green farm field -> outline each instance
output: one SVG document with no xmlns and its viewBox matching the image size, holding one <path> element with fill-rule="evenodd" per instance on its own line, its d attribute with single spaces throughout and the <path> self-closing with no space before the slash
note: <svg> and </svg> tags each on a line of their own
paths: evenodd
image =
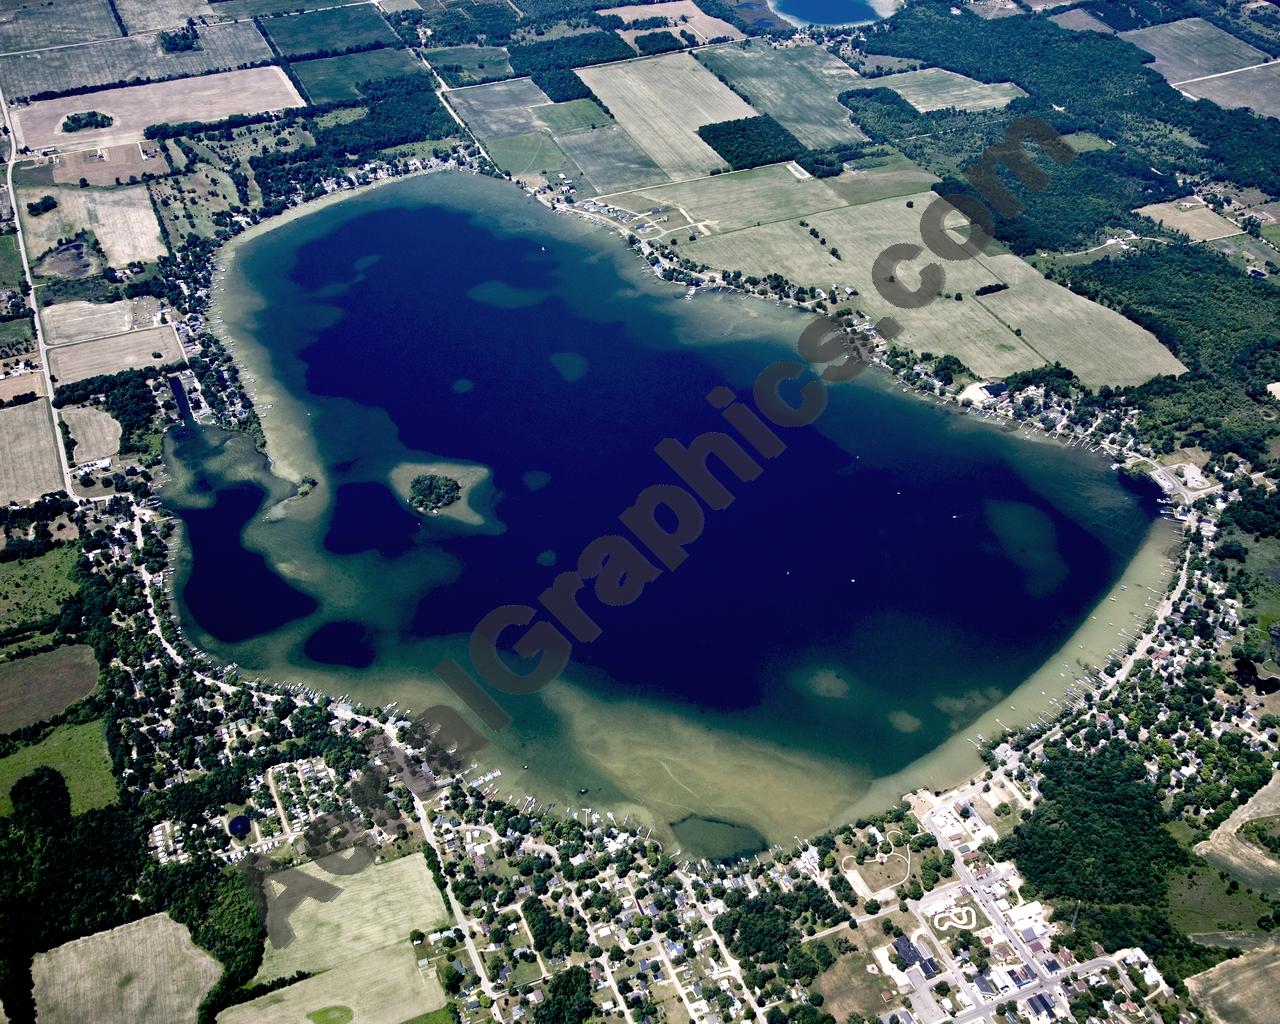
<svg viewBox="0 0 1280 1024">
<path fill-rule="evenodd" d="M 496 165 L 511 173 L 514 178 L 523 178 L 534 175 L 552 179 L 561 173 L 576 179 L 583 173 L 547 133 L 534 131 L 506 138 L 491 139 L 485 145 Z"/>
<path fill-rule="evenodd" d="M 116 801 L 116 786 L 100 720 L 76 725 L 61 725 L 40 743 L 21 748 L 9 756 L 0 760 L 0 817 L 13 811 L 9 793 L 17 781 L 42 765 L 54 768 L 64 776 L 70 796 L 72 813 L 77 814 L 93 808 L 110 805 Z"/>
<path fill-rule="evenodd" d="M 65 543 L 35 558 L 0 562 L 0 629 L 6 632 L 35 625 L 57 615 L 64 600 L 79 589 L 70 575 L 80 556 L 78 547 Z"/>
<path fill-rule="evenodd" d="M 7 733 L 45 720 L 92 693 L 97 683 L 98 669 L 92 650 L 86 645 L 61 646 L 51 651 L 0 663 L 0 732 Z"/>
<path fill-rule="evenodd" d="M 557 141 L 562 151 L 580 167 L 599 193 L 608 193 L 671 180 L 667 175 L 620 125 L 611 124 L 607 127 L 577 131 L 558 136 Z"/>
<path fill-rule="evenodd" d="M 19 288 L 24 278 L 24 273 L 17 241 L 16 233 L 0 235 L 0 289 L 15 289 Z"/>
<path fill-rule="evenodd" d="M 850 120 L 849 111 L 837 101 L 840 93 L 858 85 L 858 76 L 843 62 L 820 47 L 811 46 L 776 49 L 757 42 L 745 41 L 738 44 L 709 48 L 698 52 L 697 59 L 714 72 L 723 76 L 747 96 L 755 108 L 772 116 L 808 147 L 819 149 L 839 144 L 865 141 L 866 137 Z"/>
<path fill-rule="evenodd" d="M 312 102 L 318 104 L 358 98 L 362 95 L 359 84 L 426 71 L 406 50 L 383 48 L 365 52 L 293 63 L 291 66 Z"/>
<path fill-rule="evenodd" d="M 268 18 L 259 22 L 284 56 L 291 57 L 316 53 L 340 53 L 347 49 L 379 43 L 390 46 L 398 45 L 399 39 L 372 3 Z"/>
<path fill-rule="evenodd" d="M 557 136 L 581 130 L 603 127 L 614 123 L 612 118 L 595 102 L 589 99 L 578 99 L 533 108 L 536 115 L 549 132 Z"/>
</svg>

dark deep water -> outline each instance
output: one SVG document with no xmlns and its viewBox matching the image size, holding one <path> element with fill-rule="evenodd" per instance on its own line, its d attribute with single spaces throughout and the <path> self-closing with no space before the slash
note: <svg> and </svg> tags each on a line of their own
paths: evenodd
<svg viewBox="0 0 1280 1024">
<path fill-rule="evenodd" d="M 691 302 L 638 276 L 616 240 L 533 208 L 495 183 L 418 181 L 392 186 L 269 233 L 240 251 L 230 284 L 256 294 L 262 307 L 242 324 L 269 353 L 272 376 L 303 405 L 328 486 L 297 502 L 312 513 L 268 524 L 261 513 L 289 492 L 221 431 L 190 427 L 177 434 L 168 453 L 178 479 L 166 497 L 186 522 L 191 561 L 179 587 L 180 606 L 194 636 L 226 659 L 276 674 L 339 669 L 345 691 L 388 700 L 364 669 L 387 668 L 400 686 L 427 689 L 439 639 L 466 634 L 497 604 L 530 603 L 600 534 L 624 532 L 616 518 L 648 484 L 678 481 L 652 449 L 665 436 L 685 442 L 725 424 L 703 396 L 725 382 L 744 398 L 761 368 L 791 354 L 805 320 L 752 300 L 702 296 Z M 606 608 L 587 593 L 581 605 L 604 631 L 597 641 L 578 645 L 567 678 L 595 696 L 618 694 L 857 769 L 867 779 L 898 772 L 1019 684 L 1057 650 L 1119 576 L 1151 525 L 1152 507 L 1122 487 L 1100 460 L 1054 446 L 1029 444 L 911 398 L 871 375 L 829 390 L 830 405 L 816 426 L 783 432 L 787 450 L 747 484 L 720 470 L 736 501 L 708 517 L 685 565 L 659 576 L 630 607 Z M 436 459 L 480 464 L 492 469 L 488 523 L 480 528 L 413 514 L 388 481 L 397 464 Z M 505 700 L 528 733 L 560 728 L 534 697 Z M 700 837 L 746 828 L 708 814 L 677 829 L 697 849 Z M 617 728 L 644 730 L 633 717 Z"/>
</svg>

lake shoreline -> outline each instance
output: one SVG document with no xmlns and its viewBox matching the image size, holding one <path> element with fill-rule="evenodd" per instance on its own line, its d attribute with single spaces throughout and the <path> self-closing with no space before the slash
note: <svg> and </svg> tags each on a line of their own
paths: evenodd
<svg viewBox="0 0 1280 1024">
<path fill-rule="evenodd" d="M 288 472 L 295 485 L 306 468 L 323 469 L 313 443 L 307 443 L 307 420 L 311 413 L 303 408 L 302 401 L 288 394 L 270 374 L 270 358 L 263 343 L 251 340 L 243 347 L 230 329 L 222 332 L 238 363 L 252 349 L 256 350 L 247 361 L 257 376 L 255 402 L 258 408 L 266 441 L 265 456 L 273 473 Z M 852 806 L 860 810 L 875 802 L 893 803 L 905 792 L 926 784 L 934 787 L 961 781 L 981 765 L 967 737 L 980 722 L 979 718 L 948 738 L 935 750 L 891 775 L 869 781 L 869 786 Z M 215 290 L 215 306 L 221 309 L 230 298 L 226 293 L 225 274 L 235 257 L 239 241 L 250 241 L 278 227 L 357 195 L 366 194 L 381 185 L 405 179 L 394 177 L 365 188 L 335 193 L 315 203 L 293 208 L 285 214 L 255 227 L 233 240 L 221 266 L 218 286 Z M 1031 708 L 1020 695 L 1039 676 L 1038 672 L 1022 683 L 1009 698 L 1016 706 Z M 299 500 L 297 513 L 316 515 L 324 508 L 324 502 Z M 772 838 L 780 834 L 763 822 L 747 822 Z M 638 816 L 649 817 L 644 811 L 653 809 L 623 804 L 613 806 L 620 811 L 627 807 Z M 504 756 L 492 758 L 508 767 L 514 764 L 514 752 L 507 751 Z M 832 821 L 814 821 L 814 831 L 844 817 L 844 811 L 837 811 Z M 968 412 L 948 402 L 932 403 L 951 412 Z M 321 480 L 318 491 L 326 487 L 323 471 L 312 474 Z M 651 823 L 661 830 L 666 824 L 660 816 Z M 885 380 L 885 389 L 892 389 L 893 377 Z M 898 391 L 916 394 L 915 390 L 899 386 Z M 1078 629 L 1067 642 L 1077 642 Z M 964 416 L 963 421 L 977 421 L 978 417 Z M 304 678 L 306 669 L 298 669 L 296 675 Z M 735 820 L 726 817 L 720 820 L 736 825 Z M 714 809 L 698 808 L 712 816 Z M 1102 597 L 1101 609 L 1111 595 Z M 804 752 L 794 751 L 802 762 Z M 587 221 L 600 224 L 595 218 L 585 217 Z M 259 401 L 264 393 L 271 401 Z M 309 684 L 314 685 L 314 679 L 303 679 Z M 1157 520 L 1152 532 L 1161 526 Z M 1051 439 L 1045 434 L 1037 440 Z M 898 793 L 887 796 L 895 787 Z M 605 759 L 614 760 L 603 752 Z M 1008 425 L 1000 424 L 1007 432 Z"/>
</svg>

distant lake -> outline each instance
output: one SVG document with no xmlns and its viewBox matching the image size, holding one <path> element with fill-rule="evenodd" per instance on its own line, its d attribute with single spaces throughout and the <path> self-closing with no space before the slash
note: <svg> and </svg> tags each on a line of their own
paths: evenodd
<svg viewBox="0 0 1280 1024">
<path fill-rule="evenodd" d="M 457 174 L 395 183 L 304 217 L 253 240 L 237 253 L 220 294 L 240 359 L 253 373 L 280 464 L 321 481 L 304 499 L 271 473 L 246 436 L 190 427 L 170 435 L 168 503 L 185 519 L 190 549 L 176 589 L 191 636 L 244 669 L 421 710 L 448 695 L 430 671 L 444 653 L 467 663 L 466 635 L 496 605 L 532 603 L 596 536 L 621 531 L 618 516 L 648 484 L 677 480 L 652 449 L 664 437 L 685 442 L 726 425 L 705 396 L 724 384 L 746 400 L 761 368 L 791 355 L 806 316 L 730 294 L 695 296 L 656 281 L 613 233 L 539 208 L 505 183 Z M 710 512 L 685 564 L 659 576 L 630 607 L 605 607 L 584 591 L 583 606 L 603 632 L 579 646 L 564 679 L 536 696 L 501 698 L 515 721 L 478 760 L 503 767 L 502 787 L 573 805 L 635 813 L 698 852 L 727 854 L 822 825 L 879 779 L 904 769 L 991 708 L 1048 660 L 1114 585 L 1152 526 L 1153 507 L 1120 484 L 1102 459 L 1054 445 L 1030 443 L 900 391 L 889 377 L 874 371 L 829 391 L 830 405 L 815 426 L 786 433 L 787 449 L 747 484 L 711 460 L 736 498 L 726 510 Z M 413 514 L 397 491 L 417 467 L 444 462 L 474 477 L 475 522 Z"/>
<path fill-rule="evenodd" d="M 880 20 L 881 16 L 870 4 L 859 0 L 772 0 L 771 6 L 780 14 L 807 24 L 826 25 L 846 25 Z"/>
</svg>

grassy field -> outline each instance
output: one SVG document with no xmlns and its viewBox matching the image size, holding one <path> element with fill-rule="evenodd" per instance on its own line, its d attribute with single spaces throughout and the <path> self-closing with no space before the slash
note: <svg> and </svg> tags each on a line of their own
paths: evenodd
<svg viewBox="0 0 1280 1024">
<path fill-rule="evenodd" d="M 226 0 L 217 5 L 217 13 L 226 18 L 244 18 L 296 12 L 300 9 L 317 10 L 343 6 L 352 0 Z"/>
<path fill-rule="evenodd" d="M 779 50 L 754 41 L 747 41 L 736 46 L 723 46 L 699 51 L 698 60 L 730 81 L 749 98 L 754 108 L 771 115 L 808 147 L 818 149 L 844 143 L 865 141 L 866 136 L 850 120 L 849 111 L 838 102 L 839 93 L 857 86 L 859 78 L 846 64 L 820 47 L 808 46 Z"/>
<path fill-rule="evenodd" d="M 86 189 L 70 186 L 18 190 L 18 201 L 29 254 L 35 259 L 58 246 L 59 240 L 73 237 L 81 230 L 92 231 L 101 245 L 111 266 L 123 268 L 132 261 L 149 262 L 168 253 L 146 187 L 138 185 L 114 190 Z M 46 194 L 54 196 L 58 203 L 57 209 L 39 216 L 31 216 L 25 208 L 27 203 L 39 199 Z"/>
<path fill-rule="evenodd" d="M 1140 208 L 1134 212 L 1148 217 L 1168 228 L 1186 233 L 1194 241 L 1206 241 L 1241 233 L 1241 228 L 1227 220 L 1199 201 L 1193 199 L 1154 204 Z"/>
<path fill-rule="evenodd" d="M 1181 90 L 1197 98 L 1210 100 L 1225 108 L 1247 107 L 1260 115 L 1270 117 L 1280 117 L 1280 64 L 1273 64 L 1180 86 Z"/>
<path fill-rule="evenodd" d="M 216 16 L 216 8 L 211 9 L 206 0 L 115 0 L 115 6 L 130 33 L 135 34 L 185 25 L 188 18 L 194 18 Z"/>
<path fill-rule="evenodd" d="M 115 781 L 103 734 L 103 724 L 100 720 L 82 724 L 60 726 L 40 743 L 20 749 L 13 754 L 0 760 L 0 817 L 13 811 L 9 795 L 15 782 L 42 765 L 54 768 L 64 776 L 70 794 L 72 813 L 79 813 L 97 807 L 106 806 L 116 801 Z"/>
<path fill-rule="evenodd" d="M 216 960 L 193 943 L 187 928 L 161 913 L 74 941 L 35 957 L 32 968 L 40 1024 L 82 1024 L 87 1021 L 128 1021 L 132 1024 L 184 1024 L 195 1021 L 198 1004 L 223 971 Z"/>
<path fill-rule="evenodd" d="M 510 172 L 514 178 L 525 179 L 535 176 L 550 180 L 561 172 L 576 180 L 583 173 L 566 155 L 548 134 L 536 131 L 505 138 L 497 138 L 487 141 L 486 147 L 493 161 L 501 168 Z"/>
<path fill-rule="evenodd" d="M 613 124 L 607 127 L 559 135 L 557 141 L 561 149 L 582 169 L 599 193 L 607 193 L 670 180 L 668 175 L 644 152 L 621 126 Z"/>
<path fill-rule="evenodd" d="M 91 648 L 86 645 L 61 646 L 51 651 L 0 664 L 0 733 L 7 733 L 47 719 L 92 693 L 97 683 L 98 667 Z"/>
<path fill-rule="evenodd" d="M 18 289 L 24 279 L 24 273 L 17 241 L 16 233 L 0 235 L 0 288 L 9 289 Z"/>
<path fill-rule="evenodd" d="M 791 219 L 848 205 L 824 181 L 814 178 L 799 181 L 785 166 L 774 165 L 639 190 L 609 199 L 615 205 L 641 214 L 655 207 L 676 209 L 707 233 L 729 232 L 761 223 Z"/>
<path fill-rule="evenodd" d="M 1133 383 L 1163 372 L 1180 372 L 1181 364 L 1149 334 L 1119 315 L 1051 283 L 1017 257 L 998 255 L 945 264 L 945 295 L 918 309 L 896 309 L 875 292 L 870 274 L 873 261 L 887 246 L 918 235 L 920 214 L 933 195 L 925 192 L 914 197 L 888 199 L 811 215 L 806 219 L 820 236 L 817 240 L 794 219 L 718 234 L 680 246 L 684 254 L 720 269 L 738 270 L 761 277 L 777 271 L 797 284 L 855 289 L 852 306 L 874 317 L 893 315 L 906 330 L 898 342 L 915 350 L 954 354 L 980 377 L 1002 376 L 1059 359 L 1094 387 L 1102 383 Z M 977 286 L 1005 282 L 1009 290 L 975 299 Z M 901 280 L 908 289 L 918 285 L 918 274 L 904 267 Z M 828 252 L 833 246 L 841 253 L 838 260 Z M 955 301 L 954 292 L 963 293 L 963 301 Z"/>
<path fill-rule="evenodd" d="M 447 1001 L 433 970 L 421 971 L 416 967 L 416 955 L 405 934 L 397 944 L 351 957 L 329 971 L 227 1010 L 218 1016 L 218 1024 L 371 1024 L 407 1024 L 420 1020 L 450 1024 L 447 1013 L 437 1015 Z"/>
<path fill-rule="evenodd" d="M 1255 893 L 1248 892 L 1243 886 L 1232 893 L 1215 869 L 1202 865 L 1173 876 L 1169 888 L 1169 917 L 1178 928 L 1188 933 L 1202 933 L 1218 931 L 1255 931 L 1258 918 L 1270 913 L 1270 907 Z"/>
<path fill-rule="evenodd" d="M 39 312 L 47 344 L 51 346 L 119 334 L 139 327 L 152 325 L 157 308 L 156 299 L 148 297 L 110 303 L 95 303 L 75 301 L 46 306 Z"/>
<path fill-rule="evenodd" d="M 1003 107 L 1013 100 L 1027 94 L 1013 83 L 986 84 L 940 68 L 927 68 L 865 80 L 855 88 L 889 88 L 898 93 L 919 111 L 924 112 L 952 107 L 969 111 L 978 111 Z"/>
<path fill-rule="evenodd" d="M 113 456 L 118 453 L 122 430 L 120 424 L 108 413 L 94 407 L 70 407 L 62 410 L 61 417 L 68 427 L 75 442 L 73 457 L 77 465 Z"/>
<path fill-rule="evenodd" d="M 1253 66 L 1270 60 L 1266 54 L 1200 18 L 1188 18 L 1119 34 L 1122 38 L 1154 56 L 1153 68 L 1170 82 L 1176 84 L 1192 79 Z"/>
<path fill-rule="evenodd" d="M 32 350 L 35 346 L 33 330 L 29 319 L 24 318 L 19 320 L 0 322 L 0 351 L 11 351 L 15 353 Z"/>
<path fill-rule="evenodd" d="M 508 137 L 536 130 L 541 124 L 530 107 L 551 103 L 550 99 L 528 78 L 471 87 L 450 91 L 447 95 L 448 101 L 473 131 L 481 138 Z"/>
<path fill-rule="evenodd" d="M 1274 1000 L 1280 956 L 1280 947 L 1274 943 L 1268 947 L 1251 951 L 1239 958 L 1225 961 L 1208 971 L 1188 979 L 1187 984 L 1197 1004 L 1205 1010 L 1213 1024 L 1274 1024 Z"/>
<path fill-rule="evenodd" d="M 73 544 L 53 548 L 39 557 L 0 563 L 0 630 L 10 630 L 34 625 L 58 614 L 63 601 L 77 590 L 70 576 L 79 556 L 78 550 Z"/>
<path fill-rule="evenodd" d="M 455 74 L 463 84 L 510 76 L 513 72 L 508 59 L 508 51 L 503 47 L 456 46 L 424 50 L 423 55 L 434 67 L 449 66 L 460 68 Z"/>
<path fill-rule="evenodd" d="M 153 124 L 219 120 L 235 114 L 253 113 L 305 105 L 282 70 L 276 67 L 263 67 L 112 90 L 37 102 L 13 113 L 18 143 L 36 150 L 51 146 L 61 149 L 91 149 L 141 140 L 146 127 Z M 97 109 L 112 116 L 115 122 L 108 128 L 86 130 L 67 135 L 60 128 L 67 114 Z"/>
<path fill-rule="evenodd" d="M 358 87 L 360 83 L 401 76 L 417 72 L 425 73 L 425 69 L 406 50 L 384 48 L 365 52 L 299 62 L 291 65 L 312 102 L 318 104 L 358 98 L 363 95 Z"/>
<path fill-rule="evenodd" d="M 916 194 L 926 189 L 939 179 L 931 173 L 924 170 L 898 151 L 889 147 L 878 147 L 867 150 L 867 155 L 846 164 L 846 170 L 837 177 L 824 179 L 824 183 L 850 205 Z"/>
<path fill-rule="evenodd" d="M 127 369 L 139 369 L 151 366 L 159 366 L 182 361 L 184 357 L 172 326 L 167 324 L 118 335 L 56 347 L 49 350 L 49 368 L 59 383 L 68 383 L 101 374 L 117 373 Z"/>
<path fill-rule="evenodd" d="M 1114 34 L 1114 30 L 1099 19 L 1085 11 L 1076 9 L 1050 16 L 1050 20 L 1064 28 L 1076 31 L 1092 31 L 1107 34 Z"/>
<path fill-rule="evenodd" d="M 26 503 L 63 487 L 59 453 L 60 441 L 56 435 L 50 407 L 47 401 L 38 401 L 29 404 L 0 409 L 0 435 L 6 442 L 0 449 L 0 503 L 15 501 Z"/>
<path fill-rule="evenodd" d="M 582 130 L 589 130 L 603 127 L 616 123 L 595 101 L 588 99 L 578 99 L 570 101 L 550 104 L 534 108 L 534 113 L 542 124 L 554 135 L 561 135 Z"/>
<path fill-rule="evenodd" d="M 120 33 L 107 0 L 62 0 L 58 3 L 37 3 L 5 0 L 0 5 L 0 52 L 7 53 L 118 37 Z"/>
<path fill-rule="evenodd" d="M 431 877 L 423 856 L 409 856 L 350 875 L 330 875 L 312 863 L 291 870 L 333 883 L 343 891 L 329 903 L 306 900 L 290 915 L 288 922 L 297 937 L 278 950 L 268 941 L 256 982 L 292 975 L 299 970 L 316 972 L 336 967 L 365 952 L 402 946 L 412 966 L 414 962 L 407 937 L 415 927 L 428 932 L 447 919 L 443 898 Z M 275 897 L 282 891 L 281 885 L 271 883 L 268 909 L 268 929 Z"/>
<path fill-rule="evenodd" d="M 183 237 L 192 232 L 206 238 L 215 236 L 220 227 L 214 219 L 215 214 L 229 211 L 233 205 L 239 205 L 239 197 L 233 180 L 227 171 L 200 161 L 193 172 L 150 182 L 148 187 L 157 207 L 161 222 L 172 236 Z"/>
<path fill-rule="evenodd" d="M 92 88 L 116 82 L 149 79 L 156 81 L 229 69 L 244 64 L 270 60 L 272 55 L 269 47 L 251 21 L 200 26 L 200 49 L 176 53 L 164 53 L 156 35 L 138 35 L 32 53 L 0 57 L 0 85 L 8 96 L 30 96 L 42 93 L 66 90 L 69 85 Z M 82 106 L 81 110 L 100 109 Z"/>
<path fill-rule="evenodd" d="M 1076 132 L 1063 136 L 1063 141 L 1067 143 L 1075 153 L 1085 153 L 1093 151 L 1102 151 L 1112 148 L 1112 144 L 1094 134 L 1086 132 Z"/>
<path fill-rule="evenodd" d="M 888 939 L 876 927 L 850 932 L 847 936 L 857 951 L 843 955 L 837 954 L 836 963 L 819 977 L 812 987 L 824 996 L 823 1012 L 834 1014 L 837 1020 L 844 1020 L 854 1012 L 870 1015 L 874 1018 L 888 1005 L 881 996 L 886 993 L 894 997 L 897 993 L 896 984 L 877 970 L 871 950 L 877 944 L 881 944 Z M 835 943 L 831 940 L 824 940 L 835 954 Z"/>
<path fill-rule="evenodd" d="M 757 112 L 717 79 L 686 52 L 653 58 L 582 69 L 578 73 L 638 145 L 674 179 L 702 176 L 725 163 L 696 133 L 697 128 L 706 124 L 752 116 Z"/>
<path fill-rule="evenodd" d="M 398 45 L 398 37 L 372 3 L 303 13 L 299 15 L 289 14 L 263 20 L 261 24 L 282 54 L 288 58 L 305 54 L 327 52 L 340 52 L 349 48 L 379 43 L 393 46 Z"/>
</svg>

